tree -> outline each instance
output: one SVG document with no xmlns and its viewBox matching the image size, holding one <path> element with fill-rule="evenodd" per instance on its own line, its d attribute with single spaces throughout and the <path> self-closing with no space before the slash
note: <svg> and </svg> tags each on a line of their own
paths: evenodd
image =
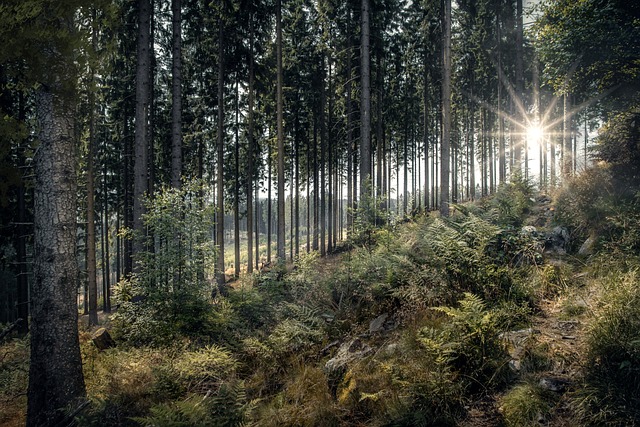
<svg viewBox="0 0 640 427">
<path fill-rule="evenodd" d="M 363 197 L 366 191 L 371 191 L 371 110 L 370 87 L 370 9 L 369 0 L 362 0 L 361 5 L 361 79 L 360 133 L 360 197 Z"/>
<path fill-rule="evenodd" d="M 3 13 L 0 19 L 0 34 L 5 42 L 0 50 L 1 63 L 19 63 L 25 66 L 24 87 L 37 87 L 34 99 L 35 103 L 39 145 L 34 157 L 35 177 L 34 200 L 34 245 L 33 284 L 31 294 L 31 344 L 29 373 L 27 426 L 39 426 L 65 424 L 72 421 L 67 409 L 75 410 L 85 399 L 85 389 L 78 335 L 76 295 L 77 287 L 76 238 L 76 202 L 77 192 L 74 123 L 77 68 L 74 63 L 77 58 L 78 34 L 73 20 L 80 4 L 71 1 L 62 3 L 50 14 L 44 2 L 35 2 L 28 11 L 20 0 L 2 3 L 11 13 Z"/>
<path fill-rule="evenodd" d="M 441 215 L 445 217 L 449 215 L 449 186 L 450 164 L 451 113 L 451 0 L 445 0 L 443 14 L 443 64 L 442 89 L 442 133 L 441 156 L 441 200 L 440 209 Z"/>
<path fill-rule="evenodd" d="M 216 268 L 217 267 L 216 277 L 219 290 L 224 293 L 225 281 L 224 237 L 224 149 L 224 65 L 225 59 L 224 52 L 225 40 L 224 38 L 225 28 L 222 10 L 218 19 L 218 64 L 217 101 L 218 107 L 217 130 L 217 175 L 216 179 L 217 191 L 216 232 L 216 240 L 218 247 Z"/>
<path fill-rule="evenodd" d="M 181 41 L 181 0 L 172 0 L 172 38 L 173 42 L 172 59 L 172 151 L 171 180 L 173 188 L 180 188 L 182 169 L 182 64 Z"/>
<path fill-rule="evenodd" d="M 150 0 L 138 0 L 138 32 L 136 76 L 135 144 L 133 211 L 133 229 L 135 234 L 133 251 L 134 255 L 143 252 L 144 232 L 143 216 L 144 212 L 144 197 L 148 190 L 148 135 L 150 72 L 150 23 L 151 9 Z M 135 265 L 134 263 L 134 271 L 139 271 Z"/>
<path fill-rule="evenodd" d="M 283 80 L 282 55 L 281 0 L 276 0 L 276 17 L 277 81 L 276 95 L 277 99 L 277 187 L 278 194 L 277 199 L 277 212 L 278 216 L 277 229 L 277 257 L 282 263 L 285 259 L 285 198 L 284 191 L 285 185 L 284 144 L 283 115 L 283 95 L 282 90 Z"/>
<path fill-rule="evenodd" d="M 97 300 L 96 256 L 96 238 L 95 215 L 95 173 L 94 166 L 96 138 L 95 101 L 95 72 L 91 68 L 91 82 L 93 87 L 90 87 L 89 100 L 90 115 L 89 122 L 89 133 L 87 161 L 87 249 L 88 299 L 89 325 L 98 325 Z M 92 45 L 95 50 L 96 38 L 96 28 L 92 28 Z M 95 21 L 95 12 L 92 20 Z"/>
<path fill-rule="evenodd" d="M 558 93 L 565 90 L 570 93 L 586 96 L 595 96 L 609 90 L 613 90 L 610 106 L 612 111 L 621 111 L 638 100 L 636 96 L 640 88 L 639 80 L 640 72 L 640 46 L 637 42 L 640 38 L 640 27 L 637 23 L 640 18 L 640 3 L 621 0 L 586 0 L 577 2 L 569 0 L 560 0 L 543 4 L 541 16 L 537 19 L 534 28 L 537 50 L 549 83 Z"/>
</svg>

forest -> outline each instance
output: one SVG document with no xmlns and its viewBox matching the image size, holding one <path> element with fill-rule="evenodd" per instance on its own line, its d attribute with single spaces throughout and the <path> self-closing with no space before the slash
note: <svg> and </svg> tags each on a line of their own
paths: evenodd
<svg viewBox="0 0 640 427">
<path fill-rule="evenodd" d="M 622 0 L 2 0 L 0 7 L 0 426 L 448 426 L 488 427 L 640 425 L 640 2 Z"/>
</svg>

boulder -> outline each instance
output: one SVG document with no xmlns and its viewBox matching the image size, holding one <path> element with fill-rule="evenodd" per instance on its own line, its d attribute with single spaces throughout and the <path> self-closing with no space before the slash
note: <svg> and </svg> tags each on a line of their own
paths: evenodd
<svg viewBox="0 0 640 427">
<path fill-rule="evenodd" d="M 107 329 L 103 328 L 99 328 L 92 336 L 92 340 L 94 344 L 95 344 L 99 351 L 102 351 L 116 346 L 116 343 L 110 335 Z"/>
<path fill-rule="evenodd" d="M 596 241 L 595 237 L 590 237 L 585 240 L 585 241 L 581 246 L 578 252 L 579 255 L 588 256 L 593 254 L 594 252 L 595 245 Z"/>
<path fill-rule="evenodd" d="M 569 247 L 570 239 L 569 231 L 566 227 L 556 226 L 551 232 L 547 234 L 545 242 L 545 251 L 551 253 L 562 255 L 566 254 Z"/>
<path fill-rule="evenodd" d="M 363 342 L 360 338 L 354 338 L 345 342 L 341 345 L 333 358 L 326 362 L 325 367 L 325 372 L 327 372 L 328 376 L 332 376 L 336 374 L 340 375 L 347 366 L 352 363 L 363 359 L 373 353 L 373 349 L 368 344 Z"/>
<path fill-rule="evenodd" d="M 370 322 L 369 327 L 369 333 L 372 334 L 379 332 L 384 330 L 385 324 L 386 321 L 388 317 L 388 313 L 384 313 L 379 316 Z"/>
<path fill-rule="evenodd" d="M 540 379 L 539 384 L 540 387 L 546 390 L 558 393 L 563 393 L 568 389 L 571 384 L 571 382 L 565 379 L 552 377 L 544 377 Z"/>
<path fill-rule="evenodd" d="M 535 226 L 532 226 L 528 225 L 530 226 L 525 226 L 521 228 L 520 233 L 520 235 L 529 237 L 534 238 L 535 238 L 539 235 Z"/>
</svg>

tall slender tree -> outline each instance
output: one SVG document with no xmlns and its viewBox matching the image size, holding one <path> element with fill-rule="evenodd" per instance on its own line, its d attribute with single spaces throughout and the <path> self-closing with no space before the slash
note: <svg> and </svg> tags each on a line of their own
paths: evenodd
<svg viewBox="0 0 640 427">
<path fill-rule="evenodd" d="M 282 35 L 281 0 L 276 0 L 276 36 L 277 84 L 276 92 L 277 102 L 277 189 L 278 193 L 277 198 L 277 256 L 280 261 L 285 261 L 285 166 L 283 115 L 283 79 L 282 56 Z"/>
<path fill-rule="evenodd" d="M 136 235 L 133 249 L 134 255 L 141 253 L 144 249 L 144 232 L 143 215 L 145 210 L 144 205 L 144 199 L 148 189 L 148 130 L 150 75 L 150 25 L 151 9 L 150 0 L 138 0 L 138 29 L 137 52 L 136 79 L 135 139 L 135 148 L 133 210 L 133 230 Z M 138 263 L 134 263 L 134 271 L 138 271 Z"/>
<path fill-rule="evenodd" d="M 172 0 L 172 130 L 171 135 L 172 141 L 171 162 L 171 183 L 173 188 L 180 188 L 181 184 L 182 166 L 182 46 L 181 48 L 182 27 L 181 0 Z"/>
<path fill-rule="evenodd" d="M 225 45 L 225 22 L 223 16 L 224 11 L 220 11 L 218 19 L 218 59 L 217 106 L 218 110 L 217 125 L 217 162 L 216 185 L 217 190 L 216 233 L 216 241 L 218 247 L 216 269 L 216 279 L 219 290 L 224 294 L 225 280 L 224 236 L 224 218 L 225 214 L 224 203 L 224 103 L 224 73 L 225 69 L 224 65 L 225 61 L 224 49 Z"/>
<path fill-rule="evenodd" d="M 441 178 L 440 191 L 441 195 L 440 206 L 440 214 L 445 217 L 449 216 L 449 186 L 450 164 L 451 124 L 451 0 L 444 0 L 443 19 L 443 64 L 442 87 L 442 131 L 441 154 Z"/>
<path fill-rule="evenodd" d="M 361 76 L 360 137 L 360 198 L 371 191 L 371 110 L 370 77 L 370 4 L 369 0 L 361 0 Z"/>
</svg>

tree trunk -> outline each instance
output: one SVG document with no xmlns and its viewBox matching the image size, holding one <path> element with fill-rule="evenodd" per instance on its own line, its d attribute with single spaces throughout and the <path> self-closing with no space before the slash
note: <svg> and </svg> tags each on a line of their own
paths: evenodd
<svg viewBox="0 0 640 427">
<path fill-rule="evenodd" d="M 181 184 L 182 166 L 182 91 L 181 87 L 182 79 L 181 28 L 182 24 L 181 19 L 181 0 L 172 0 L 172 38 L 173 42 L 172 49 L 172 150 L 171 183 L 173 188 L 180 188 Z"/>
<path fill-rule="evenodd" d="M 135 135 L 134 193 L 133 198 L 133 228 L 135 235 L 132 255 L 135 257 L 144 251 L 144 239 L 145 233 L 143 219 L 143 215 L 145 211 L 144 199 L 148 189 L 148 140 L 149 93 L 150 83 L 149 78 L 150 62 L 150 0 L 138 0 L 138 19 L 139 23 L 137 53 L 136 90 Z M 139 263 L 133 263 L 134 272 L 140 272 Z"/>
<path fill-rule="evenodd" d="M 444 0 L 443 61 L 442 92 L 442 102 L 443 106 L 442 113 L 442 131 L 441 154 L 441 190 L 440 211 L 442 216 L 449 217 L 449 185 L 450 163 L 450 144 L 451 122 L 451 0 Z"/>
<path fill-rule="evenodd" d="M 360 141 L 360 197 L 371 191 L 371 113 L 370 90 L 370 7 L 369 0 L 361 0 L 361 98 L 360 117 L 361 121 L 360 126 L 361 130 Z"/>
<path fill-rule="evenodd" d="M 239 210 L 240 198 L 240 190 L 239 143 L 240 145 L 239 136 L 239 77 L 236 72 L 235 105 L 235 130 L 234 153 L 234 167 L 235 171 L 234 186 L 234 203 L 233 207 L 234 211 L 234 276 L 239 278 L 240 270 L 240 214 Z"/>
<path fill-rule="evenodd" d="M 104 216 L 104 258 L 105 284 L 103 294 L 103 310 L 106 314 L 111 311 L 110 300 L 110 267 L 109 244 L 109 225 L 108 206 L 107 175 L 106 163 L 103 168 L 103 172 Z"/>
<path fill-rule="evenodd" d="M 348 232 L 351 232 L 353 227 L 353 187 L 352 183 L 353 161 L 353 126 L 352 113 L 353 109 L 352 102 L 352 90 L 353 86 L 352 81 L 352 48 L 351 29 L 352 23 L 350 22 L 351 14 L 350 8 L 347 13 L 347 20 L 346 37 L 347 41 L 346 54 L 347 58 L 346 73 L 347 71 L 346 80 L 346 123 L 347 167 L 347 226 Z"/>
<path fill-rule="evenodd" d="M 284 142 L 283 119 L 283 77 L 282 54 L 282 39 L 281 16 L 281 0 L 276 0 L 276 21 L 277 65 L 277 146 L 277 177 L 278 181 L 277 186 L 278 190 L 277 209 L 278 214 L 277 231 L 277 256 L 279 261 L 285 262 L 285 185 Z"/>
<path fill-rule="evenodd" d="M 225 292 L 225 269 L 224 246 L 224 144 L 224 63 L 225 59 L 224 54 L 224 28 L 222 16 L 218 18 L 218 71 L 217 94 L 218 113 L 217 124 L 217 180 L 216 178 L 217 192 L 216 231 L 216 239 L 218 247 L 216 270 L 216 279 L 219 290 L 223 293 Z"/>
<path fill-rule="evenodd" d="M 524 59 L 523 32 L 523 0 L 516 0 L 516 65 L 515 63 L 516 94 L 519 99 L 515 102 L 519 105 L 523 104 L 522 100 L 524 93 L 524 78 L 523 63 Z M 516 115 L 520 128 L 516 131 L 514 150 L 514 165 L 516 170 L 521 171 L 522 167 L 522 150 L 524 139 L 524 124 L 525 118 L 522 111 L 522 107 L 516 106 Z"/>
<path fill-rule="evenodd" d="M 87 250 L 86 258 L 87 260 L 88 288 L 88 300 L 89 326 L 98 325 L 97 300 L 96 256 L 96 238 L 95 215 L 95 170 L 94 165 L 96 140 L 95 98 L 95 88 L 91 87 L 89 94 L 89 106 L 90 110 L 89 125 L 89 135 L 87 161 Z M 97 36 L 95 28 L 92 32 L 92 44 L 95 49 Z M 92 87 L 95 83 L 95 72 L 92 67 L 91 71 Z M 95 10 L 92 17 L 95 21 Z"/>
<path fill-rule="evenodd" d="M 76 203 L 77 193 L 73 109 L 68 100 L 56 95 L 43 86 L 36 95 L 36 103 L 40 145 L 35 156 L 34 233 L 34 280 L 32 292 L 31 342 L 28 395 L 27 426 L 46 426 L 69 422 L 64 412 L 70 407 L 75 407 L 86 397 L 78 335 L 78 316 L 76 298 L 78 271 L 76 256 Z"/>
<path fill-rule="evenodd" d="M 255 81 L 254 58 L 254 43 L 253 14 L 249 12 L 249 40 L 248 65 L 249 71 L 248 104 L 248 162 L 247 185 L 246 193 L 247 199 L 246 205 L 247 209 L 247 272 L 251 273 L 253 269 L 253 220 L 254 216 L 253 209 L 253 187 L 255 142 L 254 137 L 254 87 Z M 258 260 L 258 253 L 256 253 L 256 263 Z M 257 242 L 258 236 L 256 231 L 256 240 Z M 256 197 L 256 203 L 258 202 Z"/>
</svg>

